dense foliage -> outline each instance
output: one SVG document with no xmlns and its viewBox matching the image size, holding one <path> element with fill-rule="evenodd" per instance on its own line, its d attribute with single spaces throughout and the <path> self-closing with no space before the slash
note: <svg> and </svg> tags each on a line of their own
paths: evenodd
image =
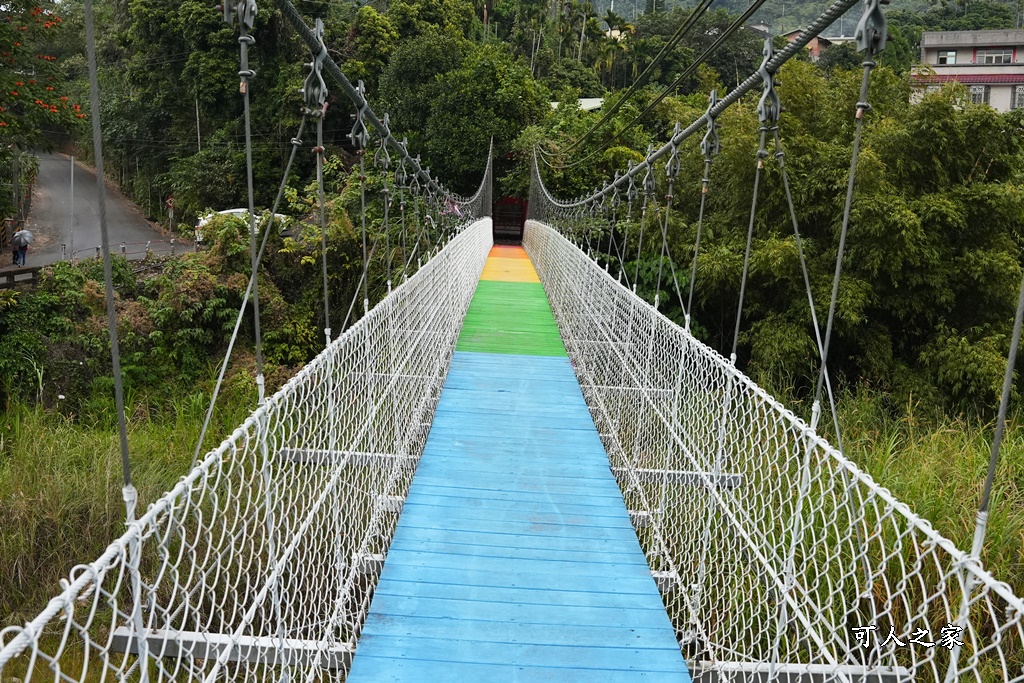
<svg viewBox="0 0 1024 683">
<path fill-rule="evenodd" d="M 574 146 L 602 114 L 580 111 L 573 102 L 579 96 L 605 96 L 607 109 L 650 64 L 691 9 L 653 5 L 635 15 L 582 1 L 506 0 L 491 4 L 457 0 L 399 0 L 388 5 L 301 2 L 301 10 L 324 16 L 329 50 L 353 80 L 364 80 L 371 98 L 429 167 L 459 193 L 475 189 L 487 144 L 493 139 L 499 160 L 496 195 L 527 195 L 531 150 L 539 147 L 548 185 L 564 198 L 588 192 L 664 139 L 675 123 L 699 117 L 711 89 L 728 90 L 759 64 L 762 40 L 755 32 L 742 30 L 637 124 L 636 117 L 661 88 L 675 80 L 733 21 L 728 4 L 701 17 L 685 40 L 656 64 L 646 86 L 622 105 L 603 131 Z M 847 377 L 941 404 L 984 407 L 993 400 L 1020 265 L 1022 198 L 1021 114 L 999 115 L 951 88 L 911 105 L 908 69 L 916 55 L 921 30 L 1013 26 L 1013 8 L 983 0 L 962 8 L 902 6 L 891 12 L 892 38 L 874 82 L 839 310 L 834 366 Z M 185 226 L 208 209 L 244 205 L 245 171 L 235 32 L 206 2 L 97 2 L 107 164 L 126 191 L 155 213 L 172 194 Z M 120 265 L 128 381 L 156 388 L 179 376 L 186 385 L 201 377 L 220 350 L 245 278 L 244 244 L 231 259 L 220 237 L 212 250 L 133 275 Z M 820 314 L 827 300 L 849 157 L 860 60 L 847 43 L 826 50 L 818 64 L 795 59 L 779 76 L 784 108 L 781 133 Z M 9 301 L 0 316 L 0 361 L 10 378 L 37 367 L 57 381 L 49 393 L 88 397 L 105 366 L 96 273 L 64 266 L 55 269 L 37 294 Z M 775 374 L 799 388 L 813 372 L 813 334 L 776 165 L 768 164 L 757 223 L 740 361 L 753 372 Z M 750 195 L 757 124 L 751 99 L 721 118 L 723 154 L 715 161 L 694 315 L 702 335 L 718 349 L 729 349 Z M 1 92 L 6 135 L 23 146 L 41 140 L 41 130 L 63 125 L 74 136 L 85 91 L 81 3 L 66 2 L 57 7 L 14 3 L 0 34 L 20 73 L 38 52 L 37 78 L 16 96 L 47 92 L 46 107 L 23 107 Z M 250 57 L 257 73 L 253 88 L 254 177 L 258 206 L 269 206 L 299 118 L 299 94 L 306 51 L 274 6 L 262 2 Z M 314 260 L 311 227 L 289 243 L 272 245 L 266 274 L 268 324 L 269 359 L 288 367 L 303 363 L 317 350 L 317 297 L 310 279 L 295 275 Z M 332 272 L 339 307 L 345 307 L 361 254 L 352 226 L 349 170 L 357 159 L 348 137 L 352 107 L 340 92 L 332 92 L 325 127 L 333 211 L 331 243 L 337 262 Z M 677 272 L 688 279 L 702 159 L 693 144 L 684 149 L 683 173 L 669 236 Z M 290 211 L 300 218 L 310 215 L 311 156 L 301 154 L 289 179 Z M 650 243 L 621 265 L 637 274 L 640 294 L 654 299 L 658 256 Z M 681 318 L 679 302 L 666 304 L 668 314 Z M 674 300 L 662 284 L 661 302 Z M 26 78 L 6 69 L 4 78 Z"/>
</svg>

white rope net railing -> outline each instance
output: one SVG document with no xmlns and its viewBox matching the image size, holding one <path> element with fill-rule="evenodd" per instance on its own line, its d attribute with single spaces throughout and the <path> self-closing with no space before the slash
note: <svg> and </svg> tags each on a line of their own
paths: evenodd
<svg viewBox="0 0 1024 683">
<path fill-rule="evenodd" d="M 814 675 L 816 681 L 886 680 L 891 681 L 1024 681 L 1024 601 L 939 533 L 722 357 L 620 284 L 576 246 L 547 224 L 528 220 L 523 242 L 543 283 L 571 359 L 687 659 L 693 672 L 772 676 Z"/>
<path fill-rule="evenodd" d="M 107 680 L 175 681 L 224 679 L 246 681 L 340 679 L 346 670 L 402 503 L 427 434 L 461 324 L 492 242 L 489 218 L 465 227 L 433 258 L 336 340 L 251 416 L 91 564 L 75 567 L 59 593 L 32 623 L 0 630 L 0 680 L 102 681 Z"/>
</svg>

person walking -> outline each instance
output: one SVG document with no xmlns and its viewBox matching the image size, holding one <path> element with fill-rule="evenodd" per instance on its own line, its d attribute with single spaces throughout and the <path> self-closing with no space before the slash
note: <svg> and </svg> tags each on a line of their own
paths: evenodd
<svg viewBox="0 0 1024 683">
<path fill-rule="evenodd" d="M 11 237 L 11 245 L 14 252 L 14 261 L 15 265 L 26 266 L 27 249 L 34 239 L 34 237 L 30 231 L 24 229 L 20 229 Z"/>
</svg>

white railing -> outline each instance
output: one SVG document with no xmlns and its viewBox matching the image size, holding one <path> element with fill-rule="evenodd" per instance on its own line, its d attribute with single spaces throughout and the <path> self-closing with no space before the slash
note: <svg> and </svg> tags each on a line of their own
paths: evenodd
<svg viewBox="0 0 1024 683">
<path fill-rule="evenodd" d="M 491 245 L 491 220 L 483 219 L 464 229 L 406 282 L 390 294 L 264 404 L 91 564 L 75 567 L 61 591 L 30 624 L 0 630 L 0 680 L 102 681 L 107 680 L 320 680 L 346 671 L 402 503 L 425 439 L 463 319 Z"/>
<path fill-rule="evenodd" d="M 616 282 L 577 247 L 546 224 L 528 220 L 524 242 L 543 283 L 571 359 L 693 674 L 702 679 L 847 681 L 1024 681 L 1024 601 L 816 434 L 808 426 L 719 355 Z"/>
</svg>

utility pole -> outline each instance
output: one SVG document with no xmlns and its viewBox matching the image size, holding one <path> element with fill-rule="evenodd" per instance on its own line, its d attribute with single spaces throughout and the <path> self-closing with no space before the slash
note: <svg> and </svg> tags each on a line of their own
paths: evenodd
<svg viewBox="0 0 1024 683">
<path fill-rule="evenodd" d="M 200 119 L 199 108 L 198 95 L 196 95 L 195 102 L 196 121 L 197 133 L 197 151 L 201 151 Z"/>
</svg>

